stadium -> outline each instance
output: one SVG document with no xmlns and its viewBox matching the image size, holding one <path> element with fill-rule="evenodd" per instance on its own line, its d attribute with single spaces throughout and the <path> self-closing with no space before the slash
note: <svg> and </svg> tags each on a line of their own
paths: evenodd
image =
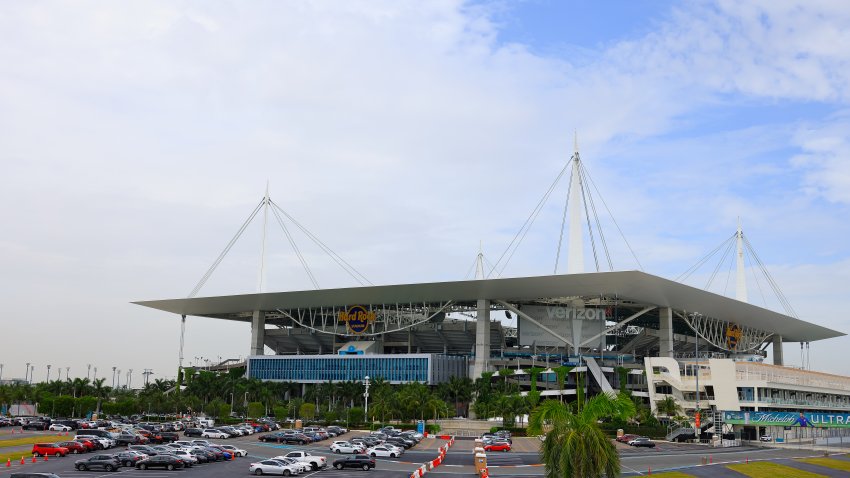
<svg viewBox="0 0 850 478">
<path fill-rule="evenodd" d="M 569 401 L 579 392 L 593 394 L 624 390 L 644 399 L 655 412 L 658 402 L 671 396 L 694 421 L 694 426 L 672 431 L 668 439 L 690 438 L 708 431 L 718 439 L 727 434 L 750 439 L 773 434 L 778 442 L 809 433 L 820 437 L 843 436 L 850 423 L 850 378 L 783 366 L 783 342 L 805 345 L 845 334 L 804 320 L 747 303 L 742 253 L 747 243 L 740 228 L 731 239 L 737 253 L 738 282 L 735 299 L 639 271 L 584 272 L 581 206 L 569 208 L 569 236 L 566 274 L 511 278 L 485 278 L 483 257 L 479 253 L 474 280 L 280 292 L 144 301 L 135 303 L 183 317 L 189 316 L 243 322 L 252 329 L 246 373 L 252 378 L 305 384 L 381 377 L 391 383 L 422 382 L 435 386 L 454 376 L 476 379 L 487 373 L 513 370 L 510 378 L 528 391 L 531 371 L 540 368 L 538 386 L 543 396 L 565 396 Z M 582 204 L 583 171 L 577 151 L 568 166 L 572 168 L 569 203 Z M 820 427 L 801 430 L 787 425 L 800 415 Z M 573 368 L 561 385 L 553 369 L 565 365 Z M 274 207 L 267 194 L 248 221 L 264 208 Z M 770 347 L 773 364 L 764 362 Z M 275 354 L 264 355 L 267 346 Z"/>
</svg>

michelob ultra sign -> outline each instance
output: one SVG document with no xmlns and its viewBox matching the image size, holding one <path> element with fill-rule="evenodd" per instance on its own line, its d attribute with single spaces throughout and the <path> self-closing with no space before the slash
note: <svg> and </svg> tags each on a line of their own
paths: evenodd
<svg viewBox="0 0 850 478">
<path fill-rule="evenodd" d="M 366 331 L 371 323 L 376 320 L 376 313 L 367 309 L 363 306 L 359 305 L 348 307 L 348 310 L 340 312 L 339 315 L 340 320 L 346 322 L 348 329 L 353 333 L 360 334 Z"/>
<path fill-rule="evenodd" d="M 814 412 L 767 412 L 745 411 L 723 411 L 723 422 L 731 424 L 766 426 L 813 427 L 835 427 L 846 428 L 850 427 L 850 414 L 844 413 Z"/>
</svg>

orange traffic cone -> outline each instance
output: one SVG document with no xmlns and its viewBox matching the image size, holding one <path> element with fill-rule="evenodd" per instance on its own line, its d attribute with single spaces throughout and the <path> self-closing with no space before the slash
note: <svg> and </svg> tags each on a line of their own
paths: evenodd
<svg viewBox="0 0 850 478">
<path fill-rule="evenodd" d="M 32 463 L 36 463 L 37 459 L 37 457 L 38 456 L 34 455 L 32 457 Z"/>
<path fill-rule="evenodd" d="M 23 456 L 22 457 L 20 463 L 22 465 L 24 465 L 25 464 L 25 460 Z"/>
<path fill-rule="evenodd" d="M 48 461 L 48 455 L 46 454 L 44 454 L 44 461 Z"/>
<path fill-rule="evenodd" d="M 7 462 L 6 467 L 11 467 L 11 462 L 10 458 L 7 458 Z"/>
</svg>

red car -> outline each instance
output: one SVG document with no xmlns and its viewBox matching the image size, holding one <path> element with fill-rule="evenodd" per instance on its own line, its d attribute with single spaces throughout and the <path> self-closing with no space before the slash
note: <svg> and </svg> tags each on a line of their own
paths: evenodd
<svg viewBox="0 0 850 478">
<path fill-rule="evenodd" d="M 37 443 L 33 445 L 32 454 L 36 456 L 44 456 L 48 455 L 59 456 L 66 456 L 69 452 L 68 448 L 62 447 L 54 443 Z"/>
<path fill-rule="evenodd" d="M 74 441 L 81 444 L 81 445 L 85 447 L 87 451 L 93 451 L 97 449 L 98 448 L 96 444 L 90 440 L 81 438 L 78 438 L 74 440 Z"/>
<path fill-rule="evenodd" d="M 623 443 L 627 443 L 635 438 L 636 438 L 640 435 L 630 434 L 625 434 L 616 438 L 616 441 Z"/>
<path fill-rule="evenodd" d="M 82 443 L 75 441 L 67 441 L 65 442 L 60 442 L 56 443 L 58 446 L 63 447 L 68 449 L 69 453 L 75 454 L 84 453 L 90 450 Z"/>
<path fill-rule="evenodd" d="M 485 445 L 484 448 L 485 451 L 500 451 L 507 452 L 511 450 L 511 445 L 505 441 L 501 443 L 493 443 Z"/>
</svg>

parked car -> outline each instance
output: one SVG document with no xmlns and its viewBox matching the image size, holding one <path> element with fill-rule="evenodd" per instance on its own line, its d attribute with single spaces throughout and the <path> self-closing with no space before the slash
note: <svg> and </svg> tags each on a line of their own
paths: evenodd
<svg viewBox="0 0 850 478">
<path fill-rule="evenodd" d="M 259 462 L 251 463 L 249 467 L 249 472 L 256 475 L 270 474 L 288 476 L 297 474 L 300 468 L 293 464 L 286 464 L 281 461 L 270 459 Z"/>
<path fill-rule="evenodd" d="M 645 447 L 654 448 L 655 444 L 652 440 L 647 437 L 637 437 L 627 443 L 631 446 L 638 447 Z"/>
<path fill-rule="evenodd" d="M 330 451 L 338 454 L 342 453 L 346 453 L 357 454 L 365 452 L 365 448 L 363 445 L 344 441 L 336 441 L 329 447 Z"/>
<path fill-rule="evenodd" d="M 87 447 L 80 442 L 72 441 L 67 441 L 63 442 L 58 442 L 55 444 L 61 447 L 67 448 L 69 453 L 76 454 L 85 453 L 89 451 Z"/>
<path fill-rule="evenodd" d="M 292 451 L 283 456 L 287 458 L 295 459 L 295 460 L 308 463 L 313 470 L 318 470 L 327 466 L 326 457 L 322 456 L 312 455 L 311 453 L 304 451 Z"/>
<path fill-rule="evenodd" d="M 366 454 L 374 457 L 378 456 L 385 457 L 397 458 L 400 454 L 395 447 L 391 449 L 383 445 L 379 445 L 366 450 Z"/>
<path fill-rule="evenodd" d="M 135 464 L 135 468 L 144 470 L 150 468 L 163 468 L 171 471 L 171 470 L 184 468 L 185 464 L 183 460 L 175 456 L 164 454 L 154 456 L 141 460 Z"/>
<path fill-rule="evenodd" d="M 32 454 L 36 456 L 66 456 L 69 452 L 68 448 L 62 447 L 54 443 L 37 443 L 33 445 L 32 450 Z"/>
<path fill-rule="evenodd" d="M 98 444 L 92 440 L 77 437 L 72 441 L 79 443 L 85 447 L 87 451 L 94 451 L 99 449 Z"/>
<path fill-rule="evenodd" d="M 101 469 L 107 471 L 116 471 L 121 465 L 121 464 L 118 458 L 111 455 L 103 454 L 97 454 L 88 458 L 77 460 L 74 465 L 77 470 L 84 471 L 95 469 Z"/>
<path fill-rule="evenodd" d="M 220 448 L 224 449 L 224 450 L 236 455 L 238 457 L 243 457 L 247 456 L 247 451 L 242 449 L 237 448 L 231 445 L 220 445 Z"/>
<path fill-rule="evenodd" d="M 346 468 L 360 468 L 366 471 L 374 468 L 376 464 L 374 458 L 366 455 L 355 455 L 336 460 L 333 463 L 333 467 L 339 470 Z"/>
<path fill-rule="evenodd" d="M 209 429 L 204 429 L 201 436 L 204 438 L 225 439 L 230 436 L 226 433 L 217 429 L 211 428 Z"/>
<path fill-rule="evenodd" d="M 155 456 L 159 453 L 152 447 L 147 445 L 131 445 L 127 447 L 130 450 L 139 452 L 145 454 L 149 456 Z"/>
<path fill-rule="evenodd" d="M 48 429 L 50 425 L 48 422 L 38 421 L 31 421 L 22 426 L 22 429 L 27 430 L 38 430 L 43 431 Z"/>
<path fill-rule="evenodd" d="M 616 438 L 616 441 L 627 444 L 632 440 L 638 437 L 639 437 L 639 435 L 631 434 L 625 434 Z"/>
<path fill-rule="evenodd" d="M 178 434 L 179 433 L 166 431 L 159 432 L 160 440 L 163 443 L 170 443 L 181 439 Z"/>
<path fill-rule="evenodd" d="M 765 442 L 772 442 L 773 440 L 772 436 L 768 434 L 769 435 L 762 435 L 759 439 L 760 441 Z"/>
<path fill-rule="evenodd" d="M 506 452 L 511 451 L 511 444 L 505 441 L 495 441 L 487 444 L 483 447 L 485 451 L 501 451 Z"/>
<path fill-rule="evenodd" d="M 203 430 L 199 428 L 186 428 L 183 433 L 186 437 L 190 437 L 194 436 L 197 437 L 201 437 L 203 432 Z"/>
<path fill-rule="evenodd" d="M 139 461 L 148 457 L 145 454 L 138 452 L 130 450 L 131 451 L 125 451 L 112 455 L 117 458 L 121 464 L 126 467 L 133 467 Z"/>
<path fill-rule="evenodd" d="M 284 456 L 277 456 L 270 459 L 273 460 L 282 462 L 287 465 L 293 465 L 297 469 L 297 473 L 301 473 L 309 471 L 313 469 L 311 464 L 307 462 L 303 462 L 293 458 L 288 458 Z"/>
<path fill-rule="evenodd" d="M 51 431 L 59 431 L 61 432 L 70 431 L 73 429 L 69 426 L 58 423 L 54 423 L 50 425 L 49 425 L 48 429 Z"/>
</svg>

